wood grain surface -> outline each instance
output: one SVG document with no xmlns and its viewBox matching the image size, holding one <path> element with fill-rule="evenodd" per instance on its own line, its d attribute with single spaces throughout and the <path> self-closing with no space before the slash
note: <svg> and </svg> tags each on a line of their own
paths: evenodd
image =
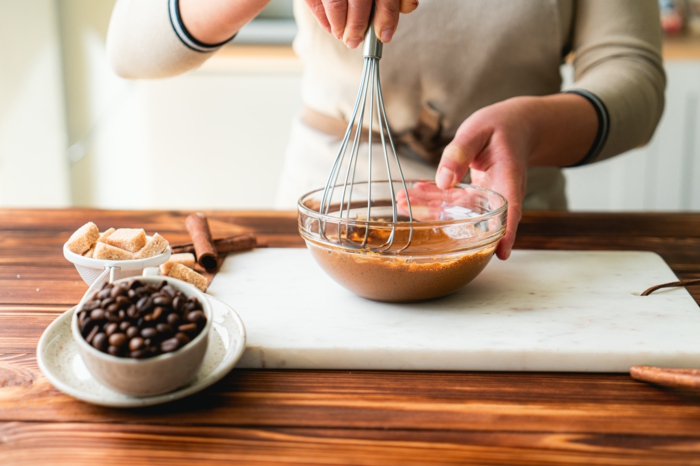
<svg viewBox="0 0 700 466">
<path fill-rule="evenodd" d="M 191 212 L 74 210 L 0 210 L 0 465 L 87 464 L 336 464 L 637 465 L 700 465 L 700 392 L 660 387 L 633 380 L 627 374 L 564 374 L 542 373 L 277 371 L 236 370 L 204 392 L 170 404 L 134 410 L 101 408 L 78 401 L 54 389 L 38 370 L 34 351 L 39 337 L 50 322 L 78 301 L 87 288 L 60 249 L 72 231 L 89 220 L 101 227 L 144 227 L 149 234 L 157 231 L 173 243 L 188 241 L 183 219 Z M 644 250 L 658 252 L 681 278 L 700 278 L 700 214 L 600 214 L 526 213 L 519 231 L 516 247 L 541 249 Z M 268 247 L 302 247 L 294 213 L 266 212 L 207 212 L 214 237 L 254 231 Z M 700 286 L 688 289 L 700 302 Z"/>
</svg>

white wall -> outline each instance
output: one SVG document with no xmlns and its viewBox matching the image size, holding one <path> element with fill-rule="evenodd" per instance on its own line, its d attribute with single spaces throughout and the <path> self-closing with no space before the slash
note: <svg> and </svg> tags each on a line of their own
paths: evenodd
<svg viewBox="0 0 700 466">
<path fill-rule="evenodd" d="M 204 69 L 179 77 L 163 80 L 134 82 L 129 91 L 110 116 L 99 125 L 92 139 L 90 155 L 94 161 L 92 204 L 110 208 L 271 208 L 292 118 L 300 107 L 299 72 L 242 70 L 223 73 Z"/>
<path fill-rule="evenodd" d="M 66 138 L 57 14 L 52 0 L 0 0 L 0 207 L 38 206 L 55 207 L 70 205 L 68 166 L 66 155 Z"/>
</svg>

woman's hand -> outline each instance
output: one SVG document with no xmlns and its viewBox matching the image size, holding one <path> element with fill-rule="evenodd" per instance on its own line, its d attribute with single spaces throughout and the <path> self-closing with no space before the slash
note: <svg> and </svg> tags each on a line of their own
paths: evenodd
<svg viewBox="0 0 700 466">
<path fill-rule="evenodd" d="M 305 0 L 308 6 L 323 29 L 332 34 L 352 49 L 356 48 L 364 38 L 373 4 L 376 4 L 374 23 L 378 38 L 384 43 L 390 42 L 397 28 L 400 13 L 410 13 L 418 7 L 418 0 Z"/>
<path fill-rule="evenodd" d="M 436 175 L 436 183 L 439 188 L 446 189 L 457 184 L 471 167 L 472 184 L 487 188 L 502 194 L 509 202 L 506 233 L 496 251 L 499 258 L 504 260 L 509 257 L 515 240 L 517 227 L 522 215 L 522 202 L 525 194 L 527 166 L 567 166 L 575 164 L 584 157 L 593 144 L 598 127 L 598 118 L 593 106 L 585 98 L 575 94 L 557 94 L 543 97 L 519 97 L 506 100 L 481 109 L 470 116 L 459 128 L 453 141 L 445 148 Z"/>
</svg>

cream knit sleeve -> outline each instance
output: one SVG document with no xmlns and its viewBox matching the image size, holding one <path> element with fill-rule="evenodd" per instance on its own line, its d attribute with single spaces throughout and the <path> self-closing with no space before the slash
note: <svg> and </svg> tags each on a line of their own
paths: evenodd
<svg viewBox="0 0 700 466">
<path fill-rule="evenodd" d="M 126 78 L 158 78 L 176 75 L 198 67 L 212 55 L 222 44 L 209 45 L 201 43 L 192 37 L 183 25 L 179 15 L 178 0 L 117 0 L 110 22 L 107 38 L 107 56 L 116 74 Z"/>
<path fill-rule="evenodd" d="M 571 89 L 586 91 L 599 99 L 607 111 L 607 133 L 597 154 L 585 163 L 608 158 L 647 143 L 651 138 L 663 112 L 666 79 L 661 56 L 662 39 L 657 0 L 577 0 L 575 4 L 572 44 L 574 56 L 575 81 Z"/>
</svg>

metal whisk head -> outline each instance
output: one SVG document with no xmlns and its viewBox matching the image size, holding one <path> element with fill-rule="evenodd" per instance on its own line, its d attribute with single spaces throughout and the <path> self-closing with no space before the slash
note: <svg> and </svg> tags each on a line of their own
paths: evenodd
<svg viewBox="0 0 700 466">
<path fill-rule="evenodd" d="M 406 209 L 409 221 L 414 222 L 405 178 L 398 158 L 386 115 L 379 74 L 379 61 L 382 56 L 383 43 L 378 39 L 371 23 L 365 36 L 363 53 L 364 64 L 360 87 L 349 123 L 326 184 L 319 210 L 321 214 L 329 215 L 336 190 L 342 190 L 339 204 L 333 206 L 333 215 L 342 218 L 350 219 L 351 212 L 357 212 L 357 202 L 353 203 L 353 192 L 356 186 L 355 175 L 358 158 L 365 112 L 369 110 L 368 145 L 368 181 L 362 185 L 368 187 L 365 219 L 369 222 L 377 219 L 372 217 L 372 187 L 373 143 L 379 139 L 382 147 L 383 162 L 386 168 L 391 208 L 391 222 L 396 223 L 399 219 L 399 215 L 394 182 L 399 186 L 405 196 Z M 396 229 L 392 226 L 385 241 L 377 247 L 373 245 L 370 249 L 383 251 L 388 250 L 394 245 Z M 369 224 L 363 231 L 364 238 L 359 242 L 356 237 L 350 242 L 366 249 L 370 235 Z M 344 229 L 345 238 L 339 226 L 336 231 L 339 243 L 349 238 L 349 228 Z M 396 166 L 400 181 L 393 179 L 391 165 L 392 158 Z M 399 252 L 409 247 L 412 237 L 412 229 L 410 229 L 407 240 Z M 324 223 L 321 227 L 321 234 L 326 236 L 326 227 Z"/>
</svg>

